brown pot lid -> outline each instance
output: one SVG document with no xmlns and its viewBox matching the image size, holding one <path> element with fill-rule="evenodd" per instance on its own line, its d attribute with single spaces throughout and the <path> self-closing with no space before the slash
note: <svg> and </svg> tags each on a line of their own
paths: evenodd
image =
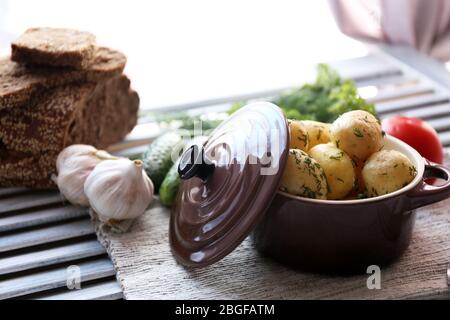
<svg viewBox="0 0 450 320">
<path fill-rule="evenodd" d="M 187 150 L 181 158 L 179 169 L 182 180 L 170 221 L 170 243 L 173 254 L 177 260 L 185 266 L 198 267 L 209 265 L 223 258 L 237 247 L 250 233 L 262 217 L 276 193 L 281 179 L 289 149 L 289 134 L 287 122 L 280 108 L 268 102 L 258 102 L 245 106 L 231 116 L 215 129 L 203 146 L 194 146 Z M 197 159 L 193 165 L 189 159 Z"/>
</svg>

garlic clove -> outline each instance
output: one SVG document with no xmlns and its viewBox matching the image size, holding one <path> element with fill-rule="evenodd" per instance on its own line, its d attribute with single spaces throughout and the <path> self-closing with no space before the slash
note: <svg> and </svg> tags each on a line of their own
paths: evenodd
<svg viewBox="0 0 450 320">
<path fill-rule="evenodd" d="M 139 160 L 132 161 L 128 159 L 120 159 L 116 160 L 107 160 L 100 162 L 90 174 L 86 180 L 84 186 L 84 191 L 92 208 L 102 221 L 133 219 L 143 214 L 153 199 L 153 195 L 154 189 L 153 184 L 143 169 L 143 163 Z"/>
</svg>

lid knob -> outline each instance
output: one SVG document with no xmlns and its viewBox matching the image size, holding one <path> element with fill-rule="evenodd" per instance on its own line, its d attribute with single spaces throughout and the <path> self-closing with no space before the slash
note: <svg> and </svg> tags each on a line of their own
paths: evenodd
<svg viewBox="0 0 450 320">
<path fill-rule="evenodd" d="M 214 170 L 215 166 L 209 160 L 205 158 L 204 152 L 204 148 L 198 145 L 194 144 L 183 153 L 180 159 L 178 170 L 181 179 L 189 179 L 193 177 L 198 177 L 205 182 Z"/>
</svg>

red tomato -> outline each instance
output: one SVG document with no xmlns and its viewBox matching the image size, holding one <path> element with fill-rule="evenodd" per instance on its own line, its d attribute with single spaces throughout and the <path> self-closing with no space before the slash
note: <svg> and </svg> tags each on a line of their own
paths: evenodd
<svg viewBox="0 0 450 320">
<path fill-rule="evenodd" d="M 405 142 L 418 151 L 425 158 L 433 162 L 442 164 L 443 160 L 443 149 L 437 133 L 428 123 L 418 118 L 412 118 L 400 116 L 396 116 L 382 120 L 382 128 L 386 133 L 395 137 Z"/>
</svg>

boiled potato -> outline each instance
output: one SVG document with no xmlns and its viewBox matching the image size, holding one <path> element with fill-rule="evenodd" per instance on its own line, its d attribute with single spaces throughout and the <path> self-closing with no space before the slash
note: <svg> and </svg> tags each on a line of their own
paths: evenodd
<svg viewBox="0 0 450 320">
<path fill-rule="evenodd" d="M 316 121 L 308 120 L 301 121 L 301 122 L 306 128 L 307 134 L 308 132 L 309 143 L 308 148 L 310 149 L 319 144 L 322 144 L 330 142 L 330 138 L 329 129 L 331 125 L 329 124 L 324 123 Z"/>
<path fill-rule="evenodd" d="M 342 199 L 353 189 L 355 181 L 355 170 L 351 158 L 342 150 L 330 143 L 328 144 L 318 144 L 309 151 L 310 156 L 320 164 L 325 173 L 328 186 L 327 199 Z"/>
<path fill-rule="evenodd" d="M 307 128 L 302 122 L 303 121 L 292 120 L 288 120 L 289 127 L 290 131 L 290 149 L 299 149 L 305 151 L 309 150 L 309 138 Z"/>
<path fill-rule="evenodd" d="M 360 110 L 356 110 L 345 113 L 333 122 L 330 128 L 331 141 L 339 148 L 346 152 L 350 157 L 356 161 L 364 161 L 373 153 L 379 151 L 383 146 L 383 135 L 381 127 L 377 119 L 371 114 L 365 111 Z"/>
<path fill-rule="evenodd" d="M 290 149 L 286 165 L 282 179 L 280 189 L 291 194 L 299 196 L 317 199 L 326 199 L 327 189 L 327 183 L 324 171 L 320 165 L 304 151 L 297 149 Z"/>
<path fill-rule="evenodd" d="M 364 165 L 362 172 L 368 195 L 372 197 L 390 193 L 402 188 L 411 182 L 417 174 L 416 168 L 406 156 L 399 152 L 394 150 L 382 150 L 371 155 Z"/>
</svg>

